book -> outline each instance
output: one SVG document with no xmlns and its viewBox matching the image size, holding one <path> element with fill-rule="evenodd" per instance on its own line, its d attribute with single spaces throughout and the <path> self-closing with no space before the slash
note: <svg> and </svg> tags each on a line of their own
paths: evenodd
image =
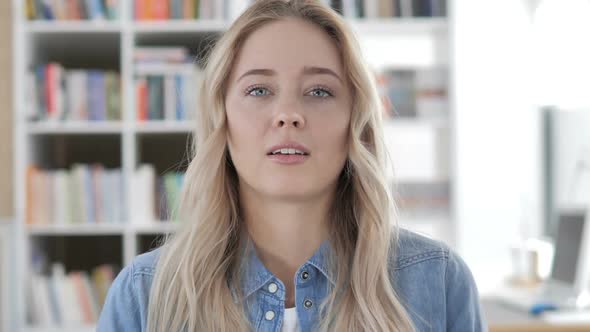
<svg viewBox="0 0 590 332">
<path fill-rule="evenodd" d="M 45 65 L 38 65 L 28 74 L 26 95 L 33 97 L 32 101 L 28 102 L 27 121 L 63 122 L 76 121 L 121 121 L 121 97 L 120 78 L 119 74 L 113 71 L 71 69 L 66 69 L 58 63 L 49 63 Z"/>
<path fill-rule="evenodd" d="M 158 47 L 135 47 L 133 54 L 133 60 L 135 64 L 142 63 L 186 63 L 189 59 L 189 53 L 187 49 L 183 47 L 169 47 L 162 46 Z"/>
<path fill-rule="evenodd" d="M 137 112 L 137 121 L 145 121 L 149 119 L 148 114 L 148 97 L 147 78 L 143 77 L 138 77 L 135 81 L 136 98 Z"/>
<path fill-rule="evenodd" d="M 387 78 L 387 86 L 385 92 L 392 104 L 394 116 L 409 117 L 416 117 L 416 112 L 415 79 L 415 71 L 411 70 L 395 70 L 386 74 Z"/>
<path fill-rule="evenodd" d="M 140 47 L 135 50 L 134 55 L 136 110 L 136 117 L 138 121 L 158 120 L 173 121 L 193 120 L 198 101 L 198 87 L 201 81 L 202 72 L 193 62 L 185 48 L 169 47 Z"/>
<path fill-rule="evenodd" d="M 74 164 L 71 169 L 43 170 L 34 165 L 30 165 L 27 169 L 26 178 L 26 196 L 27 200 L 26 207 L 27 224 L 62 224 L 85 223 L 117 223 L 123 221 L 124 205 L 125 200 L 123 193 L 122 174 L 120 169 L 107 169 L 101 164 Z"/>
<path fill-rule="evenodd" d="M 164 114 L 163 112 L 165 103 L 164 98 L 164 88 L 163 77 L 158 75 L 148 75 L 147 79 L 148 95 L 148 118 L 151 120 L 164 120 Z"/>
<path fill-rule="evenodd" d="M 48 276 L 38 271 L 32 273 L 29 281 L 27 294 L 29 323 L 34 326 L 77 327 L 83 324 L 94 324 L 97 320 L 109 289 L 116 275 L 114 265 L 104 264 L 96 267 L 90 271 L 74 270 L 66 273 L 66 268 L 63 263 L 57 262 L 51 264 Z"/>
<path fill-rule="evenodd" d="M 131 209 L 134 213 L 131 215 L 133 216 L 132 223 L 137 224 L 147 224 L 155 221 L 155 209 L 154 205 L 155 201 L 155 170 L 152 164 L 141 164 L 133 174 L 132 183 L 133 188 L 137 188 L 137 193 L 133 198 Z"/>
<path fill-rule="evenodd" d="M 144 224 L 156 221 L 169 221 L 170 215 L 178 206 L 180 194 L 184 180 L 184 173 L 180 172 L 167 172 L 161 175 L 156 175 L 156 171 L 153 165 L 149 164 L 143 164 L 138 167 L 133 176 L 132 184 L 137 190 L 137 194 L 133 199 L 133 205 L 132 209 L 134 218 L 132 222 L 136 224 Z"/>
<path fill-rule="evenodd" d="M 236 3 L 241 4 L 249 1 L 237 0 L 225 0 L 221 1 L 211 0 L 134 0 L 133 8 L 135 20 L 141 21 L 182 19 L 189 20 L 195 19 L 218 20 L 225 20 L 229 14 L 228 5 Z"/>
<path fill-rule="evenodd" d="M 119 5 L 118 0 L 27 0 L 23 2 L 25 7 L 25 13 L 28 20 L 57 20 L 61 21 L 66 20 L 117 20 Z"/>
<path fill-rule="evenodd" d="M 151 11 L 150 11 L 153 19 L 158 20 L 165 20 L 169 18 L 170 18 L 169 7 L 169 1 L 162 0 L 158 1 L 153 1 L 153 0 L 150 2 L 151 6 Z"/>
</svg>

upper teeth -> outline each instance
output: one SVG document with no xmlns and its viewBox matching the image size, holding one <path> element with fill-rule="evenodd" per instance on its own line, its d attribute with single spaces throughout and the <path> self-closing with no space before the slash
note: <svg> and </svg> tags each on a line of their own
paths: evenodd
<svg viewBox="0 0 590 332">
<path fill-rule="evenodd" d="M 272 154 L 299 154 L 303 155 L 305 154 L 304 152 L 297 149 L 284 148 L 282 149 L 278 149 L 272 152 Z"/>
</svg>

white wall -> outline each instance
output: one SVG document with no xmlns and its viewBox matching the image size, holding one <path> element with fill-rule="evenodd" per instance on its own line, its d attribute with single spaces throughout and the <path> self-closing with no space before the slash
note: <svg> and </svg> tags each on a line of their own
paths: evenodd
<svg viewBox="0 0 590 332">
<path fill-rule="evenodd" d="M 540 114 L 533 106 L 531 95 L 531 81 L 530 51 L 532 21 L 529 4 L 525 1 L 505 0 L 456 0 L 451 2 L 452 80 L 454 89 L 451 93 L 455 108 L 455 189 L 455 242 L 459 251 L 473 271 L 480 290 L 485 293 L 500 282 L 509 272 L 510 264 L 508 248 L 511 242 L 519 232 L 519 222 L 524 219 L 532 223 L 529 228 L 533 235 L 538 234 L 542 225 L 541 200 Z"/>
<path fill-rule="evenodd" d="M 533 62 L 536 69 L 534 73 L 535 101 L 541 105 L 555 105 L 566 109 L 579 108 L 588 108 L 590 104 L 590 95 L 588 91 L 590 80 L 590 46 L 588 39 L 590 32 L 590 0 L 544 0 L 539 2 L 534 18 L 533 48 L 534 54 Z"/>
</svg>

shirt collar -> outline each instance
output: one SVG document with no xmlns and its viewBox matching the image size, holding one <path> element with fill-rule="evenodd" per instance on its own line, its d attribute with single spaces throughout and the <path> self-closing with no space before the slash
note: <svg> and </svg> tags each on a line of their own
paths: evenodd
<svg viewBox="0 0 590 332">
<path fill-rule="evenodd" d="M 264 265 L 258 256 L 252 240 L 247 237 L 246 244 L 242 250 L 242 259 L 246 259 L 244 267 L 240 273 L 240 285 L 244 298 L 246 298 L 266 284 L 275 277 Z M 331 257 L 333 249 L 328 238 L 320 246 L 312 256 L 306 263 L 312 265 L 319 270 L 324 277 L 328 279 L 333 286 L 335 286 L 335 281 L 329 270 L 329 257 Z M 234 288 L 231 293 L 236 301 Z"/>
</svg>

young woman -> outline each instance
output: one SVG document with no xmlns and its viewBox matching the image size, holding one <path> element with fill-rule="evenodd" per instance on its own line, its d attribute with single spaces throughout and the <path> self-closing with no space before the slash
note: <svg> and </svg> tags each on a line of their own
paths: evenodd
<svg viewBox="0 0 590 332">
<path fill-rule="evenodd" d="M 109 291 L 98 325 L 99 331 L 485 331 L 480 313 L 477 291 L 471 274 L 464 262 L 446 246 L 397 227 L 394 205 L 385 176 L 386 157 L 382 131 L 380 101 L 374 82 L 348 26 L 337 13 L 316 1 L 260 0 L 248 8 L 224 34 L 207 57 L 191 159 L 177 216 L 182 226 L 161 248 L 139 256 L 120 272 Z"/>
</svg>

